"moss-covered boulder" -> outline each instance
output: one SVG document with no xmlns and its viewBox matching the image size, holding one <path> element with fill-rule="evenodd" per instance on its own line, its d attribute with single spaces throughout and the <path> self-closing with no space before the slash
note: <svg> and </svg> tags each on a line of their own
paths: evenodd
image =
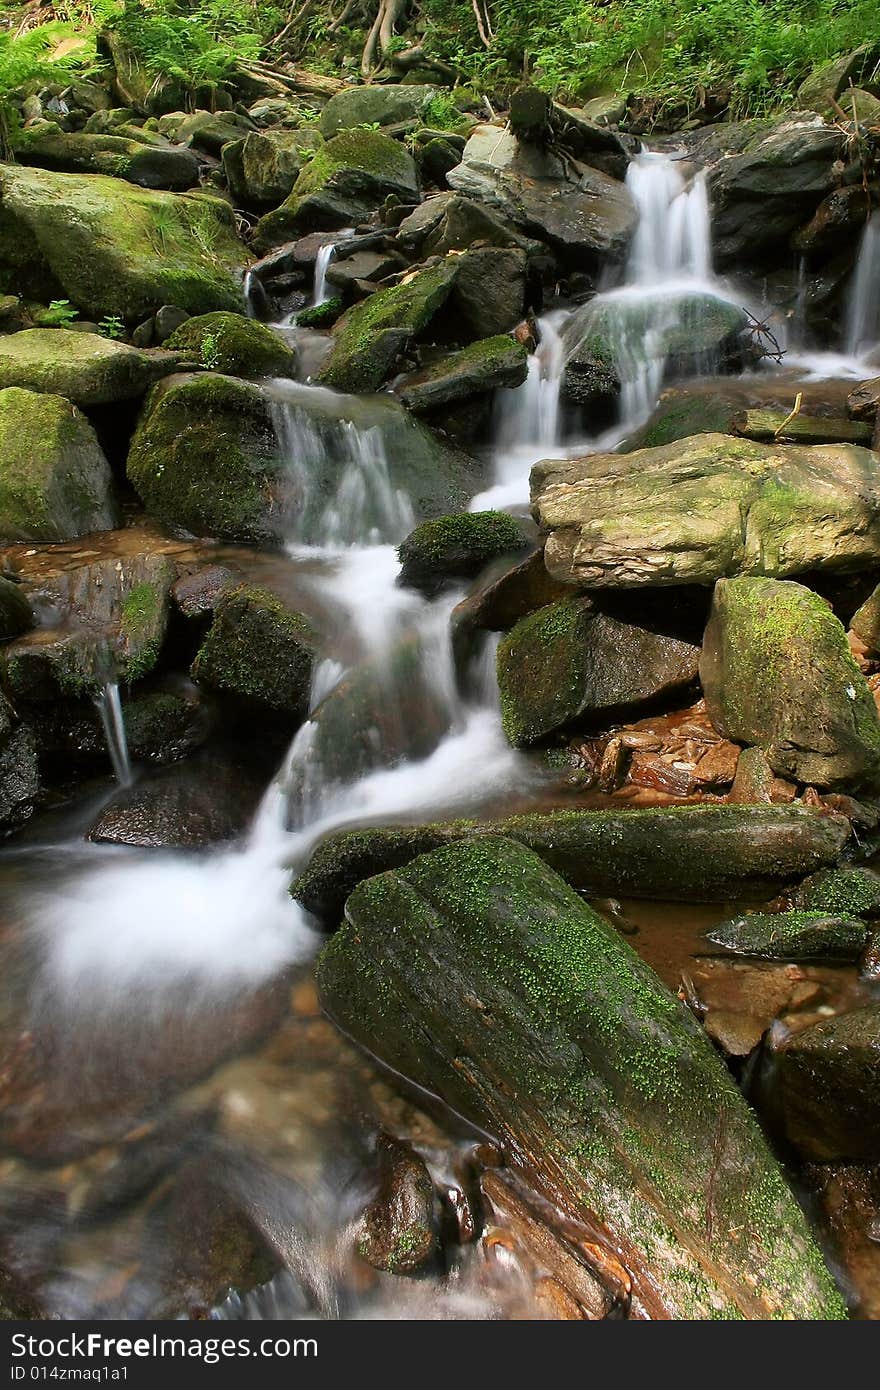
<svg viewBox="0 0 880 1390">
<path fill-rule="evenodd" d="M 825 116 L 835 115 L 834 103 L 846 87 L 857 86 L 859 81 L 869 75 L 877 60 L 876 46 L 867 43 L 842 55 L 837 56 L 819 65 L 804 79 L 797 91 L 798 110 L 813 111 Z"/>
<path fill-rule="evenodd" d="M 306 618 L 267 590 L 253 586 L 243 586 L 222 595 L 216 604 L 212 624 L 192 666 L 192 677 L 202 685 L 221 694 L 292 720 L 301 720 L 308 708 L 312 670 L 317 644 L 315 632 Z"/>
<path fill-rule="evenodd" d="M 158 380 L 176 370 L 182 355 L 160 350 L 142 350 L 105 338 L 97 334 L 57 328 L 33 328 L 0 337 L 0 388 L 15 387 L 62 396 L 79 406 L 88 407 L 135 399 L 142 396 Z"/>
<path fill-rule="evenodd" d="M 768 899 L 796 880 L 835 863 L 850 834 L 849 824 L 841 817 L 799 806 L 697 806 L 644 809 L 529 813 L 491 822 L 459 821 L 338 832 L 321 843 L 290 889 L 302 906 L 335 927 L 348 895 L 363 878 L 409 863 L 416 856 L 461 839 L 488 834 L 502 835 L 528 846 L 576 889 L 590 897 L 625 896 L 700 902 Z"/>
<path fill-rule="evenodd" d="M 823 911 L 793 910 L 774 914 L 754 913 L 734 918 L 720 924 L 705 934 L 709 942 L 735 954 L 779 960 L 818 960 L 857 961 L 865 947 L 868 927 L 859 918 L 836 916 Z"/>
<path fill-rule="evenodd" d="M 276 207 L 290 194 L 302 169 L 322 142 L 320 134 L 314 130 L 273 130 L 262 132 L 251 132 L 245 138 L 225 144 L 222 151 L 223 168 L 232 196 L 243 206 L 260 210 Z"/>
<path fill-rule="evenodd" d="M 199 163 L 190 152 L 163 141 L 146 143 L 114 134 L 66 133 L 48 123 L 35 129 L 25 129 L 15 139 L 15 153 L 18 163 L 61 172 L 106 175 L 149 189 L 187 190 L 199 183 Z"/>
<path fill-rule="evenodd" d="M 874 1163 L 880 1159 L 880 1009 L 875 1004 L 824 1020 L 795 1034 L 774 1052 L 770 1093 L 772 1106 L 787 1141 L 803 1154 L 820 1162 L 841 1161 Z"/>
<path fill-rule="evenodd" d="M 799 886 L 792 898 L 792 906 L 802 910 L 871 918 L 880 916 L 880 875 L 868 868 L 851 866 L 841 866 L 833 869 L 823 870 L 805 880 Z"/>
<path fill-rule="evenodd" d="M 457 272 L 456 258 L 448 257 L 438 265 L 419 271 L 403 282 L 376 293 L 349 309 L 333 328 L 334 347 L 318 378 L 324 383 L 344 392 L 364 392 L 377 389 L 390 372 L 396 359 L 406 348 L 412 339 L 425 329 L 449 297 Z"/>
<path fill-rule="evenodd" d="M 520 620 L 498 646 L 497 667 L 504 730 L 511 742 L 519 745 L 535 743 L 562 729 L 586 725 L 597 718 L 608 719 L 674 692 L 680 692 L 697 677 L 700 650 L 689 642 L 622 620 L 597 608 L 589 598 L 576 596 L 541 609 Z"/>
<path fill-rule="evenodd" d="M 436 93 L 436 88 L 417 84 L 351 86 L 332 96 L 322 110 L 318 123 L 321 133 L 328 139 L 343 131 L 365 126 L 395 126 L 420 123 L 426 108 Z"/>
<path fill-rule="evenodd" d="M 165 523 L 198 534 L 248 542 L 276 536 L 282 508 L 278 494 L 283 467 L 267 400 L 258 387 L 235 378 L 212 373 L 174 376 L 155 388 L 148 398 L 133 437 L 127 463 L 128 477 L 149 512 Z"/>
<path fill-rule="evenodd" d="M 825 600 L 797 583 L 760 578 L 720 580 L 715 589 L 711 616 L 706 632 L 699 670 L 708 712 L 716 730 L 735 741 L 761 747 L 775 772 L 798 781 L 823 786 L 876 786 L 880 780 L 880 720 L 871 691 L 851 652 L 844 630 Z"/>
<path fill-rule="evenodd" d="M 11 387 L 0 390 L 0 542 L 35 541 L 59 541 L 112 527 L 116 514 L 111 471 L 90 422 L 65 398 Z"/>
<path fill-rule="evenodd" d="M 500 556 L 527 548 L 528 544 L 518 523 L 506 512 L 464 513 L 433 519 L 416 528 L 398 547 L 398 557 L 401 567 L 399 582 L 428 594 L 437 593 L 450 582 L 474 577 L 489 563 Z"/>
<path fill-rule="evenodd" d="M 159 130 L 180 144 L 190 146 L 216 158 L 221 157 L 226 144 L 244 137 L 255 129 L 253 121 L 247 116 L 234 111 L 197 110 L 187 113 L 180 111 L 165 114 L 159 121 Z"/>
<path fill-rule="evenodd" d="M 668 991 L 625 941 L 532 853 L 511 841 L 491 838 L 450 846 L 361 885 L 347 901 L 345 924 L 325 949 L 317 966 L 321 1001 L 345 1030 L 400 1073 L 420 1084 L 495 1137 L 509 1161 L 558 1208 L 605 1232 L 633 1313 L 647 1318 L 840 1318 L 845 1312 L 809 1228 L 738 1088 L 688 1009 Z"/>
<path fill-rule="evenodd" d="M 548 569 L 555 578 L 587 588 L 627 588 L 713 582 L 720 577 L 740 574 L 785 577 L 814 570 L 860 570 L 880 561 L 880 456 L 857 445 L 763 444 L 719 434 L 709 433 L 627 454 L 609 453 L 568 460 L 543 460 L 532 469 L 532 509 L 539 524 L 550 532 L 544 552 Z"/>
<path fill-rule="evenodd" d="M 446 355 L 425 368 L 402 378 L 395 386 L 396 393 L 406 406 L 417 413 L 430 411 L 438 407 L 488 394 L 496 389 L 517 387 L 526 379 L 528 371 L 526 347 L 510 337 L 501 335 L 476 342 L 459 351 Z"/>
<path fill-rule="evenodd" d="M 353 130 L 336 135 L 317 150 L 299 175 L 289 196 L 282 205 L 262 218 L 256 230 L 255 245 L 263 251 L 312 230 L 334 229 L 354 225 L 369 218 L 389 195 L 410 203 L 419 200 L 418 172 L 413 158 L 404 147 L 389 137 L 373 131 Z"/>
<path fill-rule="evenodd" d="M 181 194 L 140 189 L 122 180 L 101 175 L 78 175 L 5 165 L 0 170 L 0 267 L 13 274 L 21 291 L 43 302 L 62 296 L 94 320 L 113 314 L 136 324 L 163 305 L 173 304 L 197 315 L 219 309 L 243 310 L 242 279 L 249 255 L 237 235 L 232 209 L 222 199 L 197 191 Z"/>
<path fill-rule="evenodd" d="M 190 318 L 172 333 L 165 343 L 166 349 L 186 356 L 204 367 L 232 376 L 247 377 L 290 377 L 294 375 L 296 363 L 295 354 L 286 342 L 267 325 L 240 315 L 221 311 Z"/>
<path fill-rule="evenodd" d="M 28 630 L 34 623 L 34 615 L 29 601 L 20 585 L 4 577 L 0 577 L 0 642 L 15 637 Z"/>
</svg>

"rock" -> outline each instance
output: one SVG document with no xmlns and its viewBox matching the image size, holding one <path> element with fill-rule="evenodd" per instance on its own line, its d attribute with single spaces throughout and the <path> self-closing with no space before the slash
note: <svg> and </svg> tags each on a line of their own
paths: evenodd
<svg viewBox="0 0 880 1390">
<path fill-rule="evenodd" d="M 162 117 L 159 122 L 159 131 L 172 137 L 177 143 L 194 147 L 213 157 L 220 157 L 226 145 L 245 137 L 254 130 L 254 125 L 250 118 L 231 111 L 195 111 L 190 114 L 175 112 Z"/>
<path fill-rule="evenodd" d="M 525 308 L 527 261 L 526 251 L 513 247 L 469 250 L 461 259 L 451 297 L 451 308 L 471 335 L 485 338 L 511 332 L 522 320 Z"/>
<path fill-rule="evenodd" d="M 815 111 L 822 115 L 832 115 L 834 111 L 833 101 L 852 83 L 857 84 L 874 60 L 873 45 L 866 44 L 854 50 L 821 64 L 802 82 L 797 92 L 797 102 L 800 109 Z"/>
<path fill-rule="evenodd" d="M 305 908 L 335 928 L 349 894 L 363 878 L 409 863 L 415 857 L 451 842 L 480 835 L 502 835 L 527 845 L 573 886 L 589 897 L 624 896 L 702 902 L 768 899 L 796 879 L 834 863 L 850 834 L 849 824 L 840 816 L 800 806 L 743 807 L 700 805 L 615 811 L 560 811 L 528 814 L 488 822 L 464 821 L 337 832 L 321 842 L 290 891 Z"/>
<path fill-rule="evenodd" d="M 329 358 L 319 373 L 319 381 L 340 391 L 363 392 L 377 389 L 390 371 L 395 361 L 418 333 L 425 329 L 448 298 L 457 272 L 457 258 L 449 257 L 438 265 L 419 271 L 399 284 L 380 291 L 347 311 L 333 328 L 334 347 Z"/>
<path fill-rule="evenodd" d="M 9 644 L 3 651 L 4 680 L 18 707 L 94 697 L 110 678 L 130 684 L 145 677 L 157 664 L 168 622 L 168 594 L 174 575 L 172 563 L 161 553 L 145 552 L 86 564 L 43 587 L 41 595 L 58 614 L 58 627 L 40 627 Z"/>
<path fill-rule="evenodd" d="M 0 576 L 0 642 L 18 636 L 34 625 L 34 615 L 29 601 L 22 589 L 17 583 Z M 0 500 L 5 490 L 3 476 L 4 466 L 0 464 Z M 0 394 L 0 413 L 2 413 L 3 398 Z M 0 530 L 3 524 L 0 519 Z"/>
<path fill-rule="evenodd" d="M 550 118 L 551 110 L 551 97 L 541 89 L 533 86 L 526 86 L 516 90 L 511 94 L 508 118 L 509 127 L 520 142 L 544 146 L 549 143 L 551 136 Z"/>
<path fill-rule="evenodd" d="M 862 383 L 850 393 L 847 399 L 848 412 L 853 419 L 860 421 L 876 422 L 880 405 L 880 376 Z"/>
<path fill-rule="evenodd" d="M 571 597 L 570 588 L 551 579 L 544 565 L 542 552 L 537 550 L 511 568 L 504 563 L 494 566 L 454 610 L 451 621 L 454 629 L 473 628 L 491 631 L 507 631 L 526 615 L 546 606 Z"/>
<path fill-rule="evenodd" d="M 0 389 L 14 387 L 61 396 L 83 408 L 135 399 L 141 396 L 158 380 L 176 370 L 181 356 L 169 352 L 142 350 L 94 334 L 56 328 L 33 328 L 0 338 Z"/>
<path fill-rule="evenodd" d="M 29 818 L 41 789 L 37 752 L 32 732 L 27 726 L 18 723 L 7 699 L 0 692 L 0 836 L 8 835 Z"/>
<path fill-rule="evenodd" d="M 496 558 L 525 548 L 528 544 L 518 523 L 506 513 L 488 511 L 437 518 L 423 523 L 404 540 L 397 552 L 401 567 L 399 583 L 430 595 L 439 592 L 452 581 L 472 578 Z"/>
<path fill-rule="evenodd" d="M 462 151 L 450 141 L 442 137 L 437 137 L 416 148 L 416 161 L 423 179 L 442 188 L 446 188 L 446 175 L 460 163 Z"/>
<path fill-rule="evenodd" d="M 198 620 L 212 615 L 217 602 L 222 594 L 236 585 L 236 577 L 232 571 L 223 565 L 208 565 L 180 578 L 172 587 L 171 598 L 181 615 L 186 619 Z"/>
<path fill-rule="evenodd" d="M 255 232 L 255 244 L 263 251 L 309 231 L 353 226 L 368 219 L 390 195 L 407 202 L 418 201 L 419 189 L 416 165 L 407 150 L 387 136 L 371 131 L 356 130 L 337 135 L 320 147 L 300 173 L 289 196 L 282 205 L 261 219 Z"/>
<path fill-rule="evenodd" d="M 163 343 L 183 324 L 188 321 L 190 315 L 187 311 L 172 305 L 163 305 L 157 310 L 153 321 L 157 341 Z"/>
<path fill-rule="evenodd" d="M 119 179 L 96 175 L 76 175 L 5 165 L 0 170 L 0 266 L 12 273 L 23 292 L 44 302 L 62 296 L 95 320 L 114 313 L 135 324 L 164 304 L 173 304 L 194 314 L 221 309 L 239 311 L 244 307 L 241 282 L 248 255 L 236 232 L 232 210 L 224 201 L 202 192 L 179 194 L 139 189 Z"/>
<path fill-rule="evenodd" d="M 856 611 L 850 622 L 850 628 L 864 645 L 868 652 L 873 653 L 880 651 L 880 585 L 878 585 Z"/>
<path fill-rule="evenodd" d="M 790 441 L 806 444 L 851 443 L 870 447 L 873 431 L 872 425 L 849 419 L 817 418 L 799 413 L 793 416 L 789 413 L 766 410 L 748 410 L 734 416 L 731 422 L 731 432 L 738 436 L 763 442 Z"/>
<path fill-rule="evenodd" d="M 293 721 L 301 721 L 308 709 L 312 669 L 317 647 L 316 635 L 308 620 L 267 590 L 252 586 L 242 586 L 221 595 L 215 606 L 212 624 L 193 662 L 192 677 L 207 688 L 263 710 L 283 715 Z"/>
<path fill-rule="evenodd" d="M 399 246 L 410 254 L 429 255 L 446 255 L 451 250 L 469 252 L 481 242 L 485 248 L 514 248 L 526 253 L 542 251 L 540 243 L 531 241 L 507 222 L 479 203 L 455 193 L 447 192 L 425 200 L 399 226 L 396 239 Z M 484 259 L 484 267 L 490 263 Z"/>
<path fill-rule="evenodd" d="M 857 961 L 865 947 L 868 928 L 857 918 L 836 916 L 820 911 L 795 910 L 776 914 L 754 913 L 725 921 L 705 934 L 708 941 L 735 954 L 781 960 L 822 960 Z"/>
<path fill-rule="evenodd" d="M 428 1089 L 498 1139 L 510 1162 L 556 1207 L 605 1236 L 599 1241 L 636 1317 L 841 1317 L 842 1305 L 800 1211 L 735 1084 L 688 1010 L 671 995 L 622 938 L 533 855 L 512 842 L 492 838 L 450 846 L 360 886 L 347 903 L 347 921 L 322 953 L 317 971 L 322 1002 L 344 1029 L 402 1074 Z"/>
<path fill-rule="evenodd" d="M 841 866 L 837 868 L 823 870 L 803 881 L 792 896 L 792 906 L 797 909 L 871 918 L 880 916 L 880 875 L 867 868 Z"/>
<path fill-rule="evenodd" d="M 499 388 L 510 388 L 520 385 L 526 378 L 528 370 L 526 349 L 511 337 L 501 335 L 480 340 L 465 348 L 447 355 L 416 372 L 408 374 L 395 383 L 395 392 L 408 409 L 421 413 L 456 402 L 487 394 Z"/>
<path fill-rule="evenodd" d="M 787 1140 L 801 1153 L 823 1162 L 840 1160 L 876 1162 L 880 1157 L 880 1011 L 875 1004 L 822 1021 L 797 1033 L 773 1053 L 772 1099 Z"/>
<path fill-rule="evenodd" d="M 552 153 L 520 144 L 512 132 L 485 125 L 476 127 L 467 143 L 461 164 L 446 176 L 451 188 L 483 203 L 530 234 L 543 238 L 571 258 L 582 256 L 622 260 L 635 228 L 638 216 L 629 192 L 620 182 L 597 170 L 569 160 L 564 162 Z"/>
<path fill-rule="evenodd" d="M 852 185 L 833 190 L 818 206 L 810 220 L 792 236 L 792 245 L 794 250 L 811 257 L 832 254 L 840 249 L 842 241 L 854 240 L 868 219 L 871 209 L 870 202 L 862 185 Z"/>
<path fill-rule="evenodd" d="M 626 110 L 626 104 L 625 99 L 615 94 L 609 94 L 592 98 L 584 103 L 583 111 L 586 118 L 600 125 L 615 125 L 623 120 Z"/>
<path fill-rule="evenodd" d="M 721 158 L 709 172 L 709 191 L 713 214 L 713 250 L 717 266 L 724 267 L 741 261 L 751 265 L 763 255 L 771 255 L 835 187 L 834 162 L 843 154 L 845 131 L 816 117 L 796 115 L 774 123 L 768 131 L 755 134 L 741 152 Z"/>
<path fill-rule="evenodd" d="M 378 1138 L 376 1151 L 379 1170 L 379 1185 L 377 1193 L 365 1210 L 358 1224 L 356 1239 L 358 1254 L 376 1269 L 399 1275 L 411 1274 L 430 1263 L 436 1255 L 437 1241 L 434 1226 L 434 1191 L 431 1177 L 423 1161 L 408 1143 L 382 1133 Z"/>
<path fill-rule="evenodd" d="M 233 197 L 244 206 L 261 210 L 276 207 L 290 194 L 303 167 L 323 141 L 315 130 L 273 130 L 262 132 L 251 132 L 243 139 L 227 143 L 222 150 L 223 169 Z"/>
<path fill-rule="evenodd" d="M 176 110 L 184 103 L 185 95 L 179 80 L 165 73 L 156 75 L 148 70 L 134 48 L 120 34 L 103 28 L 97 40 L 97 54 L 109 67 L 113 90 L 121 105 L 143 115 L 159 114 Z"/>
<path fill-rule="evenodd" d="M 148 511 L 168 525 L 184 528 L 198 535 L 211 535 L 230 540 L 254 541 L 274 536 L 280 523 L 283 462 L 272 424 L 268 401 L 258 387 L 232 377 L 213 374 L 172 376 L 154 390 L 147 399 L 132 440 L 126 473 Z"/>
<path fill-rule="evenodd" d="M 770 445 L 710 433 L 625 454 L 598 454 L 575 460 L 544 460 L 532 469 L 533 512 L 539 524 L 550 531 L 545 548 L 546 565 L 553 578 L 587 587 L 636 587 L 691 583 L 708 584 L 723 576 L 761 574 L 781 577 L 816 570 L 855 570 L 876 565 L 880 549 L 880 460 L 875 453 L 855 445 Z"/>
<path fill-rule="evenodd" d="M 305 327 L 319 330 L 332 327 L 339 319 L 345 308 L 344 299 L 340 296 L 333 296 L 322 304 L 313 306 L 297 313 L 296 322 L 298 327 Z"/>
<path fill-rule="evenodd" d="M 668 444 L 704 433 L 731 434 L 734 419 L 743 412 L 755 410 L 781 412 L 783 418 L 791 412 L 799 391 L 802 395 L 802 411 L 813 417 L 842 417 L 845 397 L 839 383 L 814 381 L 781 373 L 764 372 L 743 377 L 720 376 L 696 379 L 664 390 L 653 413 L 647 422 L 624 442 L 619 452 L 630 453 L 638 449 Z"/>
<path fill-rule="evenodd" d="M 118 792 L 88 830 L 88 838 L 93 842 L 154 849 L 196 849 L 233 839 L 246 829 L 257 807 L 261 788 L 255 778 L 232 763 L 214 756 L 207 765 L 201 760 L 166 769 L 134 787 Z"/>
<path fill-rule="evenodd" d="M 591 118 L 585 110 L 572 109 L 553 102 L 551 109 L 550 121 L 557 141 L 578 160 L 619 180 L 625 179 L 629 163 L 629 155 L 619 136 Z"/>
<path fill-rule="evenodd" d="M 342 255 L 338 252 L 327 268 L 326 276 L 327 282 L 346 296 L 364 297 L 363 289 L 367 284 L 374 285 L 386 278 L 407 268 L 401 257 L 394 252 L 363 250 L 350 255 Z"/>
<path fill-rule="evenodd" d="M 504 732 L 515 745 L 530 745 L 562 729 L 585 726 L 598 719 L 608 720 L 672 692 L 679 692 L 696 679 L 700 650 L 692 644 L 619 619 L 597 608 L 589 598 L 576 596 L 539 610 L 520 621 L 498 646 L 497 667 Z"/>
<path fill-rule="evenodd" d="M 113 527 L 116 512 L 111 471 L 90 423 L 68 400 L 59 396 L 10 387 L 0 390 L 0 543 L 27 541 L 54 542 Z M 0 340 L 0 363 L 5 340 Z"/>
<path fill-rule="evenodd" d="M 708 713 L 715 728 L 726 737 L 762 748 L 773 771 L 803 783 L 825 787 L 875 785 L 880 777 L 880 717 L 866 681 L 853 657 L 843 628 L 825 601 L 800 584 L 763 578 L 744 578 L 718 581 L 700 663 L 700 675 Z"/>
<path fill-rule="evenodd" d="M 167 338 L 166 347 L 169 351 L 187 355 L 190 361 L 198 361 L 202 366 L 231 376 L 250 377 L 292 377 L 295 373 L 296 360 L 294 352 L 284 340 L 268 326 L 243 316 L 222 311 L 189 318 Z"/>
<path fill-rule="evenodd" d="M 164 141 L 155 144 L 124 138 L 119 134 L 64 133 L 47 124 L 36 129 L 23 130 L 14 141 L 17 162 L 59 172 L 107 175 L 149 189 L 186 190 L 199 183 L 199 164 L 193 155 Z"/>
<path fill-rule="evenodd" d="M 129 751 L 132 760 L 160 765 L 175 762 L 188 756 L 206 742 L 214 727 L 213 711 L 195 688 L 190 686 L 184 691 L 169 689 L 148 690 L 123 700 L 123 714 Z"/>
<path fill-rule="evenodd" d="M 880 122 L 880 100 L 873 93 L 853 87 L 846 90 L 842 104 L 848 116 L 858 124 L 874 127 Z"/>
<path fill-rule="evenodd" d="M 741 751 L 737 764 L 736 774 L 728 800 L 733 804 L 769 804 L 773 801 L 772 792 L 774 774 L 761 748 L 746 748 Z"/>
<path fill-rule="evenodd" d="M 397 126 L 403 124 L 415 125 L 421 122 L 426 108 L 438 90 L 430 86 L 401 84 L 397 85 L 370 85 L 349 87 L 332 96 L 322 110 L 318 123 L 320 133 L 329 139 L 341 132 L 365 126 Z"/>
</svg>

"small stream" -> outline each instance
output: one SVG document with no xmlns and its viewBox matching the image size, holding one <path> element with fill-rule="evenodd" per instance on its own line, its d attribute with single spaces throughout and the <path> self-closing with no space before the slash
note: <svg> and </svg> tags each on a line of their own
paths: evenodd
<svg viewBox="0 0 880 1390">
<path fill-rule="evenodd" d="M 8 1153 L 1 1161 L 0 1226 L 19 1276 L 58 1317 L 210 1316 L 220 1318 L 509 1318 L 541 1316 L 532 1285 L 517 1265 L 465 1244 L 434 1274 L 413 1281 L 370 1272 L 351 1255 L 351 1227 L 371 1189 L 371 1140 L 383 1125 L 415 1137 L 453 1211 L 477 1136 L 418 1097 L 403 1094 L 319 1014 L 311 969 L 321 938 L 287 892 L 292 874 L 323 835 L 342 827 L 476 814 L 560 800 L 558 777 L 510 748 L 501 731 L 490 640 L 465 693 L 456 679 L 448 618 L 462 591 L 429 600 L 397 584 L 396 546 L 415 524 L 413 501 L 393 483 L 389 462 L 401 443 L 383 423 L 383 405 L 336 397 L 321 386 L 270 382 L 276 430 L 300 504 L 284 555 L 247 561 L 255 572 L 271 563 L 332 618 L 332 635 L 314 672 L 310 716 L 297 732 L 245 836 L 211 852 L 139 851 L 89 844 L 82 833 L 108 792 L 105 786 L 43 821 L 0 854 L 6 975 L 0 1014 L 14 1064 L 5 1071 Z M 648 419 L 667 372 L 663 330 L 714 299 L 741 304 L 737 291 L 713 275 L 706 187 L 673 157 L 645 153 L 627 175 L 642 217 L 622 279 L 579 308 L 549 308 L 523 386 L 497 394 L 488 482 L 471 506 L 526 509 L 530 467 L 539 458 L 614 447 Z M 560 391 L 572 318 L 602 314 L 626 363 L 617 420 L 598 438 L 580 435 Z M 789 359 L 801 371 L 841 376 L 873 374 L 859 363 L 880 340 L 880 228 L 876 216 L 865 231 L 841 354 Z M 650 961 L 673 988 L 699 951 L 699 933 L 726 915 L 727 907 L 675 908 L 672 932 L 669 905 L 622 905 Z M 328 757 L 320 733 L 322 707 L 368 664 L 384 710 L 402 710 L 396 721 L 379 718 L 367 763 Z M 117 779 L 124 785 L 145 773 L 129 764 L 117 690 L 108 684 L 100 709 Z M 253 1292 L 218 1296 L 212 1268 L 219 1252 Z M 419 677 L 402 688 L 395 658 L 403 645 L 417 650 Z M 338 483 L 329 496 L 312 486 L 317 460 L 331 463 Z M 815 971 L 821 989 L 853 989 L 852 972 Z M 320 255 L 313 302 L 326 298 L 330 245 Z M 304 400 L 326 406 L 327 425 L 317 428 Z M 427 726 L 438 730 L 429 749 L 421 737 Z"/>
</svg>

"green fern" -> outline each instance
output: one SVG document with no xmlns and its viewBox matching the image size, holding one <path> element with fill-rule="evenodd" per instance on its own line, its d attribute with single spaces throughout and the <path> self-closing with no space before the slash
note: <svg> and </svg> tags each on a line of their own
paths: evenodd
<svg viewBox="0 0 880 1390">
<path fill-rule="evenodd" d="M 20 123 L 16 99 L 35 87 L 57 81 L 89 66 L 94 62 L 94 52 L 88 46 L 59 58 L 52 55 L 62 39 L 76 37 L 76 31 L 68 25 L 53 23 L 35 27 L 21 34 L 0 30 L 0 144 L 4 158 L 13 159 L 12 143 Z"/>
</svg>

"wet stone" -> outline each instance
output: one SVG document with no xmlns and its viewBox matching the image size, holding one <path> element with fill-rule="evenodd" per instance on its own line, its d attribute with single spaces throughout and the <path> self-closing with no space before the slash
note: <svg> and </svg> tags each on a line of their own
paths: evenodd
<svg viewBox="0 0 880 1390">
<path fill-rule="evenodd" d="M 379 1170 L 379 1191 L 364 1212 L 357 1242 L 358 1253 L 374 1268 L 394 1274 L 412 1274 L 432 1261 L 436 1252 L 433 1183 L 424 1162 L 409 1145 L 385 1133 L 378 1138 L 376 1153 Z"/>
</svg>

